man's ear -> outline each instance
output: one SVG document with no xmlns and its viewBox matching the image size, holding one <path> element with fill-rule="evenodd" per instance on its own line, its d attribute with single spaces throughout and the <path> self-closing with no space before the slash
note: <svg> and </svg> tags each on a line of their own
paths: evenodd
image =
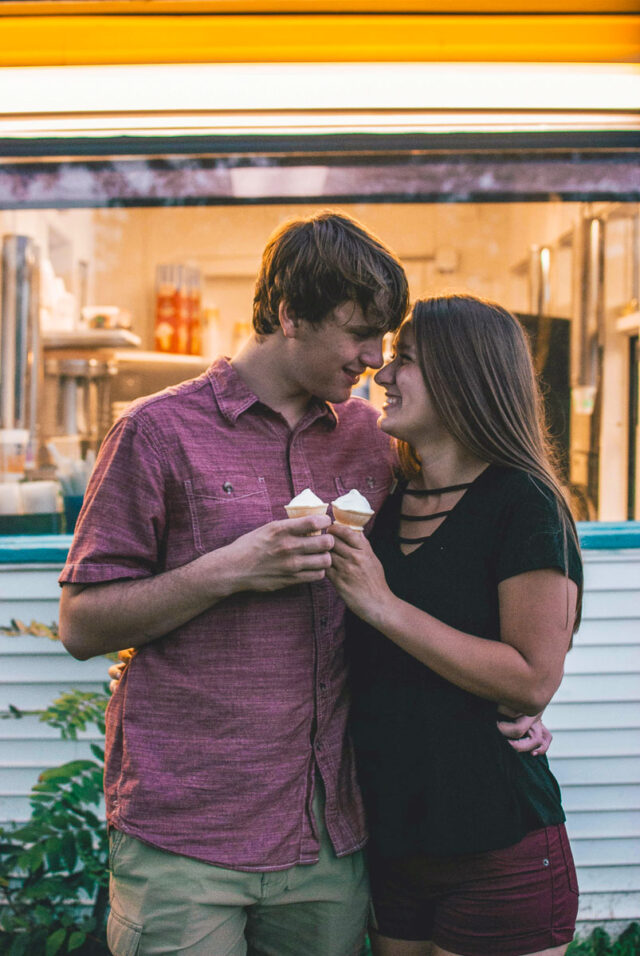
<svg viewBox="0 0 640 956">
<path fill-rule="evenodd" d="M 288 302 L 282 300 L 279 305 L 278 315 L 280 326 L 286 338 L 296 338 L 299 327 L 299 320 L 297 315 Z"/>
</svg>

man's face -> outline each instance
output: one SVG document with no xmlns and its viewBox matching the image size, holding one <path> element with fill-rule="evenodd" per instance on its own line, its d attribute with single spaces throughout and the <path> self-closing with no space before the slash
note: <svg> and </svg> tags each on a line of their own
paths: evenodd
<svg viewBox="0 0 640 956">
<path fill-rule="evenodd" d="M 383 363 L 382 346 L 384 333 L 370 324 L 358 303 L 347 301 L 334 309 L 327 317 L 316 325 L 299 319 L 296 337 L 296 369 L 300 382 L 307 392 L 323 400 L 339 403 L 348 399 L 360 376 L 367 367 L 379 368 Z"/>
</svg>

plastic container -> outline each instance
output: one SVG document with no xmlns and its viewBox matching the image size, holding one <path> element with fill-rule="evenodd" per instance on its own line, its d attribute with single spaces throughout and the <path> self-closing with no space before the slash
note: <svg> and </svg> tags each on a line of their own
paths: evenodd
<svg viewBox="0 0 640 956">
<path fill-rule="evenodd" d="M 0 429 L 0 481 L 18 481 L 24 476 L 29 438 L 29 432 L 25 429 L 10 429 Z"/>
</svg>

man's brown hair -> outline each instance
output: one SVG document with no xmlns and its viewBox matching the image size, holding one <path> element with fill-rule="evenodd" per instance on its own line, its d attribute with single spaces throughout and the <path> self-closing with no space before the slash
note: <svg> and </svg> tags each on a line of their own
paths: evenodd
<svg viewBox="0 0 640 956">
<path fill-rule="evenodd" d="M 370 323 L 383 332 L 397 328 L 408 310 L 408 285 L 404 270 L 397 257 L 378 238 L 349 216 L 329 211 L 323 211 L 310 217 L 286 222 L 271 236 L 264 251 L 255 289 L 253 304 L 253 326 L 258 334 L 267 335 L 279 330 L 279 307 L 281 302 L 286 302 L 298 318 L 317 323 L 323 319 L 335 308 L 346 301 L 353 301 L 359 305 Z"/>
</svg>

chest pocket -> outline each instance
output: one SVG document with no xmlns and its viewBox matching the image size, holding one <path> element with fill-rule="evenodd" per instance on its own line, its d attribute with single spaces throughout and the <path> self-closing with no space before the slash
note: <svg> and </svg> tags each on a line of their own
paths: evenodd
<svg viewBox="0 0 640 956">
<path fill-rule="evenodd" d="M 229 544 L 242 535 L 273 520 L 273 516 L 265 479 L 257 476 L 221 475 L 212 474 L 206 482 L 201 479 L 188 479 L 184 484 L 190 515 L 195 549 L 202 554 Z"/>
<path fill-rule="evenodd" d="M 380 508 L 390 491 L 392 476 L 390 469 L 384 473 L 380 468 L 375 471 L 365 472 L 356 472 L 346 471 L 334 478 L 338 497 L 354 488 L 365 496 L 376 513 Z"/>
</svg>

